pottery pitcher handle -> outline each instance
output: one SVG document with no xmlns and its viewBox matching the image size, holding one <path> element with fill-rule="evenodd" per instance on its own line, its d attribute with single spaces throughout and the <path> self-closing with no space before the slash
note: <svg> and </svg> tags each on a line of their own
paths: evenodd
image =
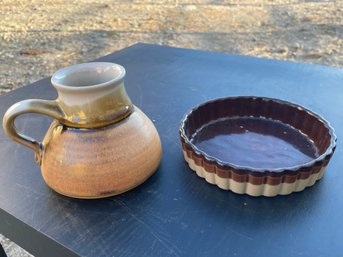
<svg viewBox="0 0 343 257">
<path fill-rule="evenodd" d="M 16 118 L 20 115 L 27 113 L 36 113 L 46 115 L 57 120 L 62 121 L 64 120 L 64 116 L 62 111 L 55 100 L 30 99 L 21 101 L 13 105 L 8 109 L 3 118 L 3 127 L 4 131 L 8 137 L 17 142 L 23 145 L 32 149 L 35 153 L 35 160 L 39 165 L 41 161 L 42 147 L 42 143 L 30 137 L 19 132 L 16 128 L 14 122 Z"/>
</svg>

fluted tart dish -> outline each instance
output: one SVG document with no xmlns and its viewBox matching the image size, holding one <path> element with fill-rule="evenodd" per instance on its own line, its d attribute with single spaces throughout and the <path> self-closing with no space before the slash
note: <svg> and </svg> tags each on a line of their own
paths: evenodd
<svg viewBox="0 0 343 257">
<path fill-rule="evenodd" d="M 335 149 L 337 139 L 333 129 L 325 119 L 302 106 L 281 100 L 263 97 L 230 97 L 212 100 L 198 106 L 189 111 L 181 121 L 179 130 L 184 158 L 191 169 L 195 171 L 198 176 L 204 178 L 209 184 L 214 184 L 223 189 L 232 191 L 239 194 L 247 194 L 253 196 L 268 196 L 285 195 L 295 192 L 299 192 L 312 185 L 323 176 L 324 171 Z"/>
</svg>

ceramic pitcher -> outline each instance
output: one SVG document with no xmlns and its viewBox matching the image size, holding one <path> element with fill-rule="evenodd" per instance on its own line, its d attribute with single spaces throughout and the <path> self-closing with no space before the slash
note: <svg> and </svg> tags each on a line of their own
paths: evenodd
<svg viewBox="0 0 343 257">
<path fill-rule="evenodd" d="M 57 71 L 52 77 L 51 81 L 58 93 L 58 98 L 54 100 L 48 100 L 32 99 L 19 102 L 10 107 L 3 118 L 3 127 L 5 132 L 11 139 L 32 149 L 35 153 L 36 162 L 40 165 L 43 178 L 50 187 L 61 194 L 77 198 L 99 198 L 111 196 L 127 191 L 142 183 L 154 173 L 158 166 L 161 158 L 161 146 L 160 139 L 155 127 L 148 117 L 138 108 L 131 103 L 124 86 L 125 69 L 117 64 L 101 62 L 74 65 Z M 37 113 L 49 116 L 54 120 L 41 143 L 17 131 L 14 124 L 16 117 L 25 113 Z"/>
</svg>

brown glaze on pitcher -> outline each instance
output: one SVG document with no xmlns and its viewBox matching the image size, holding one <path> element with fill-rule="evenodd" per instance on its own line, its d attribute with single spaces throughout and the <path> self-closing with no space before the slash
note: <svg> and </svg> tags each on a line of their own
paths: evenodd
<svg viewBox="0 0 343 257">
<path fill-rule="evenodd" d="M 37 162 L 41 167 L 42 174 L 45 181 L 50 187 L 61 194 L 77 198 L 99 198 L 111 196 L 127 191 L 142 183 L 152 175 L 157 168 L 161 159 L 161 145 L 159 136 L 154 125 L 144 113 L 132 104 L 126 93 L 124 85 L 125 69 L 117 64 L 101 62 L 93 62 L 71 66 L 60 70 L 53 75 L 51 82 L 58 92 L 58 98 L 52 101 L 36 99 L 25 100 L 15 104 L 8 109 L 3 119 L 3 127 L 6 134 L 13 140 L 34 150 Z M 25 113 L 37 113 L 49 116 L 54 119 L 43 141 L 39 142 L 18 132 L 14 125 L 15 117 Z"/>
</svg>

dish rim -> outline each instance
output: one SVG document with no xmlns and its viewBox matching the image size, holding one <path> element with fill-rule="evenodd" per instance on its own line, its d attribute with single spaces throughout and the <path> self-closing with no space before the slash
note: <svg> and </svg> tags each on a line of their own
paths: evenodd
<svg viewBox="0 0 343 257">
<path fill-rule="evenodd" d="M 281 174 L 286 171 L 296 171 L 302 168 L 310 167 L 314 166 L 322 161 L 327 157 L 332 155 L 336 147 L 337 137 L 334 129 L 329 122 L 323 116 L 300 105 L 289 101 L 275 98 L 260 96 L 230 96 L 224 97 L 211 99 L 196 106 L 190 109 L 183 117 L 180 122 L 179 129 L 179 133 L 182 140 L 198 155 L 210 162 L 215 162 L 220 166 L 229 168 L 240 171 L 245 171 L 251 173 L 256 173 L 263 174 L 267 173 L 276 174 Z M 197 111 L 199 108 L 212 103 L 217 102 L 228 100 L 243 99 L 241 98 L 255 100 L 260 99 L 265 102 L 268 101 L 272 101 L 281 104 L 290 106 L 299 110 L 305 111 L 308 115 L 312 115 L 321 122 L 328 130 L 330 138 L 330 144 L 322 154 L 315 158 L 309 161 L 304 163 L 286 167 L 270 168 L 260 168 L 248 166 L 238 165 L 233 163 L 222 161 L 215 157 L 208 154 L 204 151 L 199 149 L 197 146 L 192 143 L 186 134 L 185 128 L 185 124 L 191 114 Z M 275 118 L 270 120 L 276 120 Z M 286 125 L 291 125 L 287 123 Z"/>
</svg>

